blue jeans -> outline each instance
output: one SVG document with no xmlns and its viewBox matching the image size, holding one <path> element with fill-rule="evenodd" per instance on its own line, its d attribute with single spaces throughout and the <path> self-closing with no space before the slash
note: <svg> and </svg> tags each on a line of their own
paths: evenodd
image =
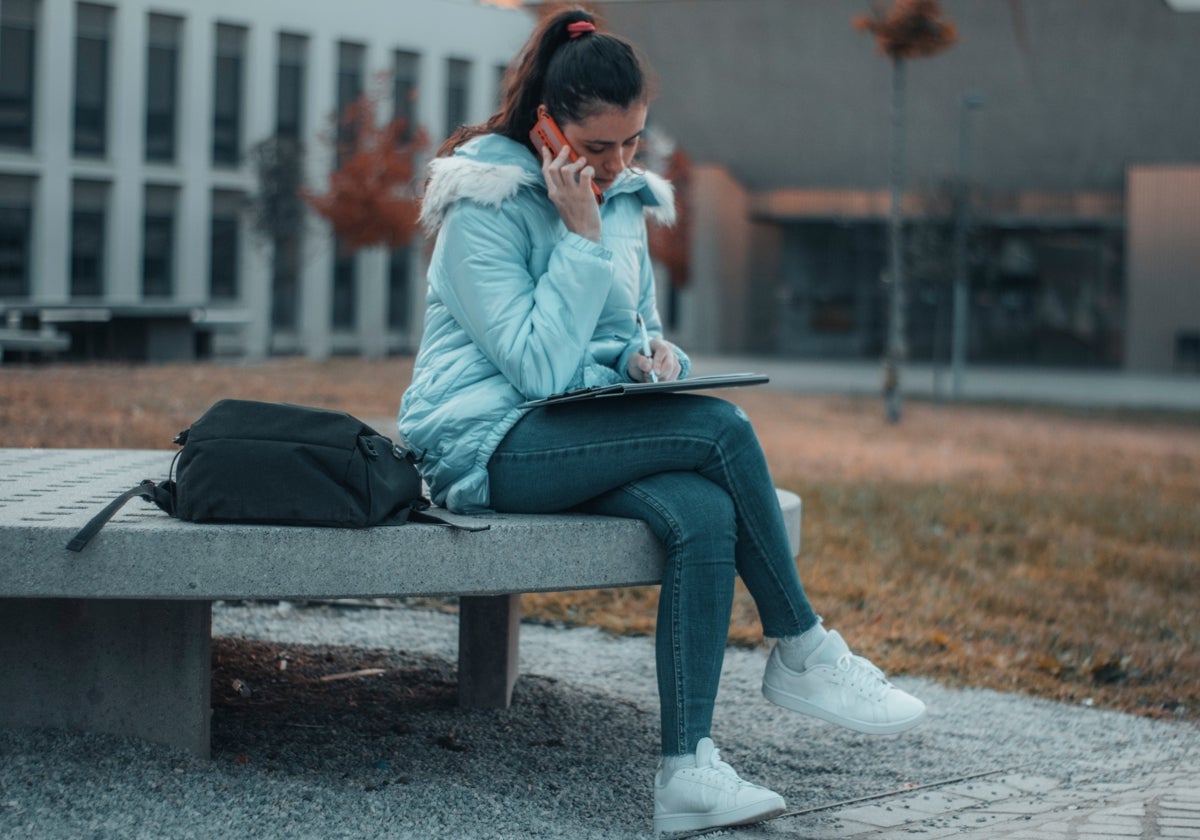
<svg viewBox="0 0 1200 840">
<path fill-rule="evenodd" d="M 708 737 L 728 633 L 735 575 L 740 575 L 757 606 L 765 636 L 796 636 L 818 621 L 800 583 L 773 484 L 758 440 L 745 412 L 724 400 L 689 393 L 595 400 L 532 410 L 507 434 L 488 464 L 492 508 L 506 512 L 552 512 L 570 509 L 645 520 L 665 546 L 666 558 L 657 618 L 656 661 L 661 710 L 663 755 L 692 753 L 701 737 Z"/>
</svg>

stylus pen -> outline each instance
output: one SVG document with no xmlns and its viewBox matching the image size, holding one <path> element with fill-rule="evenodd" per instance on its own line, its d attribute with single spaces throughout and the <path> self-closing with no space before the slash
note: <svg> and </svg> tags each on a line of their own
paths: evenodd
<svg viewBox="0 0 1200 840">
<path fill-rule="evenodd" d="M 649 339 L 644 320 L 639 312 L 636 316 L 636 320 L 641 333 L 642 343 L 642 354 L 652 361 L 652 353 Z M 651 382 L 657 382 L 658 378 L 652 367 L 649 373 Z"/>
</svg>

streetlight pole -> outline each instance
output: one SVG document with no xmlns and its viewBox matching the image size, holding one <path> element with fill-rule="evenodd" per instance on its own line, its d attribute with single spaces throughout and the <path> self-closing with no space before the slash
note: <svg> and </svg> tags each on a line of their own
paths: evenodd
<svg viewBox="0 0 1200 840">
<path fill-rule="evenodd" d="M 962 396 L 968 326 L 969 269 L 967 255 L 967 234 L 969 227 L 971 206 L 970 113 L 985 106 L 982 97 L 969 93 L 963 95 L 960 111 L 958 177 L 958 188 L 956 192 L 956 205 L 954 239 L 954 275 L 951 353 L 952 383 L 952 398 L 957 402 Z"/>
</svg>

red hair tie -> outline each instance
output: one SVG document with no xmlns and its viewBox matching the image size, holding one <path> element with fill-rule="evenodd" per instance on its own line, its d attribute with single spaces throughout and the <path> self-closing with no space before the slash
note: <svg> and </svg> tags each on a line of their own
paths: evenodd
<svg viewBox="0 0 1200 840">
<path fill-rule="evenodd" d="M 592 23 L 588 21 L 580 21 L 571 23 L 567 27 L 567 31 L 570 39 L 575 39 L 585 34 L 595 32 L 597 27 Z"/>
</svg>

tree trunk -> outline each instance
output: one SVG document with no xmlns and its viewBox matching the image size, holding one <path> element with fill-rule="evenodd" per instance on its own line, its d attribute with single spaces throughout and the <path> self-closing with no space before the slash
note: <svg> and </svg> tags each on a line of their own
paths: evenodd
<svg viewBox="0 0 1200 840">
<path fill-rule="evenodd" d="M 889 307 L 888 330 L 884 362 L 883 391 L 886 421 L 895 425 L 902 417 L 901 368 L 907 356 L 905 316 L 905 290 L 903 258 L 902 200 L 904 188 L 905 127 L 904 122 L 905 76 L 905 61 L 897 57 L 893 62 L 893 87 L 890 172 L 891 200 L 889 224 Z"/>
</svg>

